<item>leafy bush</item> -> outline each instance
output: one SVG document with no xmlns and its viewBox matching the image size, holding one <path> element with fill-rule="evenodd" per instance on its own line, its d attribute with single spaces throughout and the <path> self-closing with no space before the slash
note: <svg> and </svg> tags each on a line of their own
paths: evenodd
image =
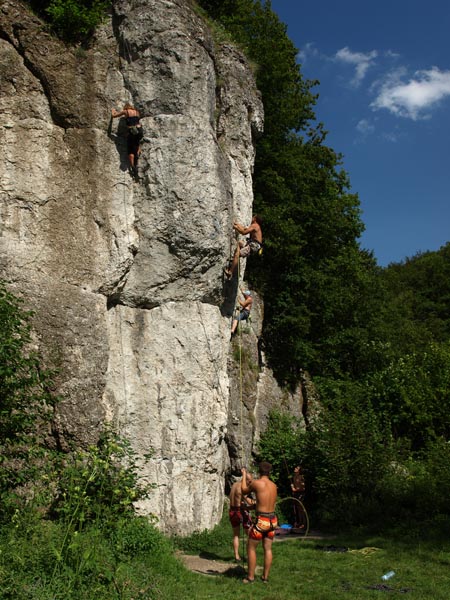
<svg viewBox="0 0 450 600">
<path fill-rule="evenodd" d="M 8 291 L 4 282 L 0 282 L 0 516 L 4 518 L 10 510 L 16 508 L 19 498 L 15 492 L 24 491 L 28 483 L 41 479 L 42 471 L 49 459 L 49 452 L 45 445 L 46 427 L 53 414 L 53 408 L 58 399 L 51 393 L 51 373 L 42 369 L 38 354 L 32 344 L 31 320 L 32 312 L 22 309 L 22 301 Z"/>
<path fill-rule="evenodd" d="M 304 432 L 301 427 L 300 421 L 291 415 L 277 411 L 272 411 L 269 415 L 268 421 L 266 429 L 262 434 L 257 447 L 257 462 L 268 461 L 272 466 L 271 478 L 277 483 L 280 496 L 291 495 L 290 483 L 294 468 L 298 464 L 303 462 Z"/>
<path fill-rule="evenodd" d="M 110 532 L 110 537 L 114 544 L 117 552 L 124 555 L 135 556 L 142 554 L 156 554 L 161 552 L 170 550 L 170 543 L 154 526 L 155 519 L 146 517 L 136 517 L 132 518 L 122 518 L 117 521 L 114 527 Z"/>
<path fill-rule="evenodd" d="M 82 528 L 85 522 L 100 521 L 107 523 L 120 517 L 134 514 L 134 502 L 148 497 L 154 485 L 141 483 L 139 478 L 137 458 L 128 441 L 120 437 L 111 430 L 107 428 L 101 436 L 97 446 L 91 446 L 87 451 L 79 450 L 64 459 L 58 482 L 59 493 L 53 505 L 53 514 L 69 523 L 76 530 Z"/>
<path fill-rule="evenodd" d="M 324 380 L 318 385 L 324 407 L 320 414 L 314 421 L 307 433 L 307 443 L 305 451 L 309 467 L 312 473 L 314 497 L 317 504 L 317 512 L 323 520 L 351 524 L 357 524 L 373 519 L 379 510 L 377 491 L 392 459 L 393 453 L 389 425 L 376 413 L 368 400 L 365 386 L 356 382 Z"/>
<path fill-rule="evenodd" d="M 78 39 L 91 33 L 101 22 L 105 16 L 107 7 L 111 4 L 109 0 L 84 0 L 84 2 L 79 0 L 52 0 L 46 10 L 47 14 L 49 15 L 52 26 L 56 33 L 64 39 L 71 41 Z"/>
<path fill-rule="evenodd" d="M 112 0 L 29 0 L 30 5 L 44 18 L 48 20 L 52 28 L 57 35 L 66 41 L 71 42 L 79 41 L 90 35 L 106 16 L 107 12 Z"/>
</svg>

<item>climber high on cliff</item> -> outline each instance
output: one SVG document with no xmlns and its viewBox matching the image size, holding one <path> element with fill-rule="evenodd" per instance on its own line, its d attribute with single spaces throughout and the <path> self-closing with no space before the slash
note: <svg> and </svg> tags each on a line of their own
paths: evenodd
<svg viewBox="0 0 450 600">
<path fill-rule="evenodd" d="M 138 110 L 130 104 L 126 103 L 120 112 L 113 109 L 111 110 L 112 118 L 125 117 L 128 131 L 127 140 L 127 151 L 130 171 L 133 176 L 137 178 L 137 162 L 141 151 L 140 144 L 143 137 L 143 130 L 140 121 L 140 114 Z"/>
<path fill-rule="evenodd" d="M 240 241 L 237 246 L 230 268 L 225 268 L 224 271 L 227 277 L 231 278 L 237 268 L 240 257 L 246 257 L 253 253 L 258 253 L 262 247 L 262 229 L 261 231 L 262 220 L 258 215 L 254 215 L 252 219 L 251 224 L 247 227 L 235 222 L 233 226 L 235 230 L 242 235 L 248 235 L 245 241 Z"/>
</svg>

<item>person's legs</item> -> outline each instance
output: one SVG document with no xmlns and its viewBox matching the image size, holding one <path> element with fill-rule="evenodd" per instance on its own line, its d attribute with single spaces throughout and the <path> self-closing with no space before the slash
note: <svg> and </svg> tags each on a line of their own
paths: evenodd
<svg viewBox="0 0 450 600">
<path fill-rule="evenodd" d="M 231 335 L 233 335 L 235 332 L 239 321 L 237 320 L 239 319 L 234 319 L 232 325 L 231 331 Z"/>
<path fill-rule="evenodd" d="M 240 241 L 237 245 L 233 258 L 231 266 L 229 269 L 225 269 L 225 274 L 229 277 L 231 277 L 235 272 L 238 266 L 239 261 L 241 256 L 245 256 L 248 254 L 243 254 L 242 249 L 246 246 L 244 242 Z"/>
<path fill-rule="evenodd" d="M 298 527 L 300 522 L 300 506 L 297 500 L 297 497 L 294 495 L 295 500 L 294 500 L 293 504 L 295 520 L 294 525 L 294 527 Z"/>
<path fill-rule="evenodd" d="M 234 555 L 236 560 L 240 560 L 239 552 L 240 538 L 240 525 L 236 527 L 231 528 L 233 529 L 233 543 Z"/>
<path fill-rule="evenodd" d="M 264 581 L 268 580 L 270 570 L 272 563 L 273 556 L 272 555 L 272 540 L 268 536 L 263 539 L 264 562 L 263 571 L 263 575 L 262 577 Z"/>
<path fill-rule="evenodd" d="M 137 163 L 139 156 L 139 150 L 140 146 L 138 137 L 133 135 L 129 133 L 127 140 L 127 150 L 129 165 L 130 171 L 131 169 L 132 174 L 137 175 Z"/>
<path fill-rule="evenodd" d="M 251 581 L 255 579 L 256 561 L 256 549 L 258 545 L 259 541 L 248 538 L 247 549 L 248 573 L 247 579 Z"/>
</svg>

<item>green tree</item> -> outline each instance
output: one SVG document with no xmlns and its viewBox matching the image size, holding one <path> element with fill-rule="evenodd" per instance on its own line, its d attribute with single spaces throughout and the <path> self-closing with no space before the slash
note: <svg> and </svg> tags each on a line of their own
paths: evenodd
<svg viewBox="0 0 450 600">
<path fill-rule="evenodd" d="M 425 347 L 432 341 L 447 341 L 450 336 L 450 242 L 435 252 L 420 253 L 402 262 L 389 265 L 382 273 L 382 278 L 388 294 L 386 302 L 387 317 L 391 325 L 391 333 L 400 332 L 394 339 L 397 346 L 402 353 L 409 353 Z M 398 324 L 399 320 L 405 325 L 399 329 Z"/>
<path fill-rule="evenodd" d="M 393 446 L 388 422 L 375 410 L 367 397 L 367 387 L 359 382 L 327 380 L 321 380 L 319 387 L 322 399 L 323 409 L 308 429 L 305 448 L 305 460 L 311 473 L 311 482 L 317 514 L 321 520 L 345 524 L 354 524 L 367 523 L 380 513 L 379 493 L 386 473 L 390 468 L 393 456 Z"/>
<path fill-rule="evenodd" d="M 312 89 L 319 82 L 304 80 L 297 59 L 298 51 L 286 34 L 286 27 L 272 10 L 270 1 L 246 0 L 202 0 L 201 4 L 213 18 L 221 22 L 257 65 L 256 73 L 257 85 L 262 94 L 265 116 L 264 134 L 256 142 L 256 158 L 254 176 L 255 211 L 263 217 L 265 246 L 262 260 L 249 261 L 249 274 L 254 285 L 264 293 L 265 319 L 263 337 L 268 358 L 279 381 L 293 385 L 298 382 L 302 367 L 313 373 L 356 373 L 370 361 L 363 354 L 358 361 L 351 354 L 351 347 L 370 350 L 377 329 L 375 325 L 377 312 L 373 299 L 378 295 L 376 264 L 372 256 L 360 250 L 357 240 L 363 231 L 358 196 L 349 192 L 350 185 L 348 176 L 342 169 L 342 157 L 325 144 L 326 133 L 322 124 L 315 121 L 314 106 L 317 98 Z"/>
<path fill-rule="evenodd" d="M 277 483 L 281 497 L 291 495 L 290 482 L 294 467 L 302 461 L 303 436 L 304 432 L 301 425 L 300 421 L 287 413 L 274 410 L 269 415 L 267 425 L 258 443 L 256 461 L 268 461 L 272 466 L 271 478 Z"/>
<path fill-rule="evenodd" d="M 392 362 L 387 368 L 372 375 L 369 379 L 368 395 L 378 413 L 383 414 L 390 420 L 394 437 L 405 441 L 416 452 L 439 437 L 450 440 L 450 346 L 449 342 L 440 344 L 432 342 L 425 351 L 403 356 Z"/>
</svg>

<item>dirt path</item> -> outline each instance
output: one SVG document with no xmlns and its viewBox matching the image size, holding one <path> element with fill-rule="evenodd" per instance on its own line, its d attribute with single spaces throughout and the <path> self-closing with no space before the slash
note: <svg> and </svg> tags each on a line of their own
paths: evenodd
<svg viewBox="0 0 450 600">
<path fill-rule="evenodd" d="M 221 575 L 228 573 L 231 577 L 233 574 L 237 576 L 244 572 L 243 568 L 240 564 L 236 564 L 232 562 L 225 562 L 196 555 L 187 555 L 179 552 L 177 555 L 188 569 L 192 571 L 211 576 Z"/>
<path fill-rule="evenodd" d="M 206 575 L 213 576 L 226 574 L 238 577 L 245 574 L 244 565 L 231 562 L 225 562 L 220 560 L 216 560 L 213 556 L 210 556 L 206 553 L 202 555 L 188 555 L 180 552 L 177 555 L 187 568 L 192 571 Z M 276 536 L 274 539 L 275 542 L 282 542 L 304 538 L 303 534 L 288 534 L 281 536 Z M 326 536 L 316 531 L 310 531 L 305 539 L 313 540 L 331 539 L 332 536 Z"/>
</svg>

